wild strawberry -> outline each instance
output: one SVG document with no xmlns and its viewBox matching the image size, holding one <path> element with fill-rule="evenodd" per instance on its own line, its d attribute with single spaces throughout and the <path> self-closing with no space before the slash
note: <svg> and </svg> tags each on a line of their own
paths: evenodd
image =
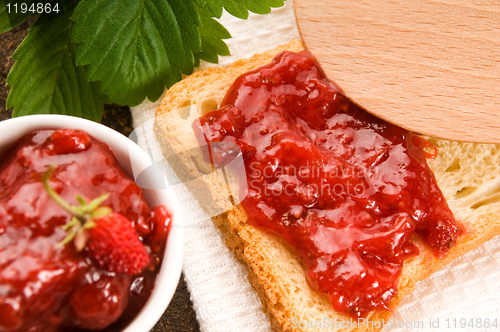
<svg viewBox="0 0 500 332">
<path fill-rule="evenodd" d="M 139 273 L 149 262 L 149 256 L 144 246 L 140 240 L 131 222 L 124 216 L 115 212 L 109 214 L 94 221 L 97 226 L 88 230 L 89 238 L 85 249 L 95 260 L 99 266 L 113 272 L 126 273 L 133 275 Z"/>
<path fill-rule="evenodd" d="M 104 194 L 88 203 L 80 196 L 76 197 L 82 206 L 72 206 L 65 201 L 49 186 L 48 181 L 52 168 L 48 169 L 44 176 L 43 182 L 48 195 L 62 208 L 74 217 L 62 228 L 69 233 L 56 247 L 60 247 L 70 242 L 74 242 L 75 248 L 79 251 L 85 250 L 91 259 L 96 262 L 98 266 L 111 272 L 126 273 L 133 275 L 138 273 L 147 266 L 150 260 L 146 250 L 131 222 L 123 215 L 113 212 L 111 208 L 99 205 L 108 198 L 110 194 Z"/>
</svg>

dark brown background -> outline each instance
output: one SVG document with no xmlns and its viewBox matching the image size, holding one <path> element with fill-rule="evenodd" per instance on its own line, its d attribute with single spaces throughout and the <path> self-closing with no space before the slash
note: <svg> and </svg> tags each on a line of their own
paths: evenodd
<svg viewBox="0 0 500 332">
<path fill-rule="evenodd" d="M 199 325 L 196 319 L 189 293 L 183 275 L 181 279 L 170 305 L 154 328 L 150 331 L 155 332 L 187 332 L 189 331 L 196 332 L 200 331 Z M 30 20 L 20 26 L 0 35 L 0 121 L 11 118 L 12 110 L 6 110 L 5 105 L 9 89 L 5 85 L 8 73 L 14 62 L 11 58 L 12 54 L 26 35 L 28 31 Z M 102 123 L 118 131 L 127 136 L 132 132 L 132 120 L 129 108 L 116 105 L 106 105 L 103 116 Z"/>
</svg>

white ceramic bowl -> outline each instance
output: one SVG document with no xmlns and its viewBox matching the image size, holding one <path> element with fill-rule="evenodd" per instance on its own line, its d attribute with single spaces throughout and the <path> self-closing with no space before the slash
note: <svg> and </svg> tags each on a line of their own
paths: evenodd
<svg viewBox="0 0 500 332">
<path fill-rule="evenodd" d="M 35 130 L 67 128 L 84 130 L 97 139 L 107 144 L 112 150 L 121 166 L 130 177 L 150 166 L 150 159 L 147 153 L 127 137 L 105 126 L 95 122 L 75 117 L 59 115 L 32 115 L 6 120 L 0 122 L 0 157 L 5 152 L 7 148 L 24 135 Z M 125 328 L 124 332 L 148 332 L 157 322 L 167 307 L 176 289 L 181 274 L 183 250 L 183 234 L 180 222 L 179 209 L 174 194 L 168 189 L 144 189 L 145 196 L 152 207 L 162 204 L 168 207 L 172 214 L 172 226 L 167 243 L 162 265 L 156 281 L 155 287 L 148 301 L 134 320 Z M 157 179 L 158 173 L 151 175 L 146 172 L 146 182 L 156 183 L 160 180 L 166 183 L 166 179 Z"/>
</svg>

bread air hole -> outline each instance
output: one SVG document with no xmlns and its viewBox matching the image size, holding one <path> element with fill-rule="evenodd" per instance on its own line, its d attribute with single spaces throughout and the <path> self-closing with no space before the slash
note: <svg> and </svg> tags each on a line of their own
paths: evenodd
<svg viewBox="0 0 500 332">
<path fill-rule="evenodd" d="M 209 112 L 218 108 L 218 107 L 217 103 L 215 99 L 208 99 L 204 101 L 203 102 L 201 105 L 200 112 L 202 116 L 207 114 Z"/>
<path fill-rule="evenodd" d="M 186 119 L 188 118 L 190 114 L 191 104 L 191 100 L 187 100 L 182 102 L 178 105 L 177 110 L 179 114 L 182 119 Z"/>
<path fill-rule="evenodd" d="M 451 172 L 460 170 L 460 160 L 459 158 L 455 158 L 450 165 L 446 170 L 446 172 Z"/>
<path fill-rule="evenodd" d="M 281 313 L 284 309 L 284 307 L 282 303 L 278 302 L 274 304 L 274 309 L 277 311 L 281 311 Z"/>
<path fill-rule="evenodd" d="M 457 199 L 460 199 L 470 195 L 476 191 L 477 189 L 477 187 L 463 187 L 463 188 L 457 191 L 455 195 L 456 200 Z"/>
<path fill-rule="evenodd" d="M 500 201 L 500 193 L 498 193 L 496 194 L 491 196 L 483 200 L 479 201 L 475 203 L 471 206 L 471 209 L 476 209 L 482 206 L 483 206 L 498 202 Z"/>
</svg>

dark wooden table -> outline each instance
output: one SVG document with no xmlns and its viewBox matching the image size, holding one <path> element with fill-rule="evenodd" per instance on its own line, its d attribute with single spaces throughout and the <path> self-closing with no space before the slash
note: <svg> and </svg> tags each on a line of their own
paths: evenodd
<svg viewBox="0 0 500 332">
<path fill-rule="evenodd" d="M 199 325 L 196 319 L 189 293 L 183 275 L 181 279 L 173 298 L 168 308 L 151 332 L 186 332 L 190 331 L 195 332 L 201 331 Z M 0 121 L 11 118 L 12 110 L 7 110 L 5 105 L 8 92 L 8 89 L 5 85 L 7 75 L 13 64 L 11 57 L 12 54 L 25 36 L 30 23 L 29 21 L 10 31 L 0 35 Z M 106 105 L 103 116 L 102 123 L 110 127 L 127 136 L 132 132 L 132 120 L 129 108 L 116 105 Z"/>
</svg>

